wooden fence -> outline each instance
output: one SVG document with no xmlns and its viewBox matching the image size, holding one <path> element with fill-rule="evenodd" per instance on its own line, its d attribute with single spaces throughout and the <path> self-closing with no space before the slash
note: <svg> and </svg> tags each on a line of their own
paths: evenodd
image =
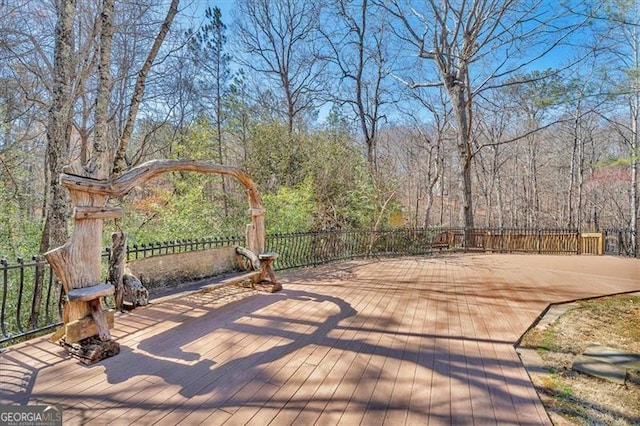
<svg viewBox="0 0 640 426">
<path fill-rule="evenodd" d="M 604 255 L 604 233 L 580 233 L 580 249 L 579 254 Z"/>
<path fill-rule="evenodd" d="M 460 229 L 443 231 L 437 239 L 439 246 L 457 250 L 464 249 L 472 251 L 501 252 L 517 252 L 547 254 L 583 254 L 602 255 L 604 250 L 604 235 L 600 233 L 583 233 L 571 230 L 556 230 L 486 229 L 480 230 L 476 229 L 467 231 Z"/>
</svg>

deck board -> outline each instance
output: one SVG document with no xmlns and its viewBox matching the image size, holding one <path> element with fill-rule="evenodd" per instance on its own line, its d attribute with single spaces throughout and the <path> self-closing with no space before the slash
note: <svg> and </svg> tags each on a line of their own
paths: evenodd
<svg viewBox="0 0 640 426">
<path fill-rule="evenodd" d="M 640 290 L 640 261 L 608 257 L 493 255 L 476 254 L 345 262 L 278 274 L 285 288 L 280 293 L 247 295 L 246 289 L 226 289 L 225 299 L 214 292 L 182 296 L 117 316 L 113 335 L 121 345 L 121 354 L 86 368 L 44 337 L 13 346 L 0 354 L 0 404 L 58 404 L 63 408 L 65 424 L 205 424 L 209 425 L 354 424 L 551 424 L 514 349 L 514 344 L 548 304 L 594 296 Z"/>
</svg>

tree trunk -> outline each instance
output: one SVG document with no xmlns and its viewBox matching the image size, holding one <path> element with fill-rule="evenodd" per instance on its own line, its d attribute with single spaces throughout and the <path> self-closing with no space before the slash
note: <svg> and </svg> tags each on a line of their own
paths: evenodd
<svg viewBox="0 0 640 426">
<path fill-rule="evenodd" d="M 216 120 L 217 142 L 217 147 L 220 164 L 225 164 L 223 156 L 222 120 L 223 122 L 222 113 L 222 100 L 220 70 L 220 61 L 218 61 L 216 92 Z M 225 176 L 221 175 L 221 180 L 223 196 L 224 217 L 229 218 L 229 208 L 227 184 Z M 217 49 L 221 49 L 220 45 Z"/>
<path fill-rule="evenodd" d="M 47 128 L 47 144 L 46 155 L 49 202 L 46 212 L 44 228 L 40 245 L 40 252 L 45 252 L 51 247 L 63 244 L 68 238 L 66 217 L 68 208 L 67 192 L 60 184 L 58 178 L 68 161 L 72 104 L 70 82 L 73 67 L 72 52 L 72 33 L 75 14 L 75 2 L 71 0 L 63 0 L 57 3 L 57 13 L 58 17 L 56 32 L 52 100 L 49 112 Z"/>
<path fill-rule="evenodd" d="M 631 31 L 630 41 L 632 46 L 633 58 L 632 67 L 633 73 L 633 77 L 631 86 L 633 90 L 630 101 L 631 153 L 630 211 L 629 225 L 631 233 L 631 245 L 633 254 L 638 258 L 640 255 L 640 250 L 638 238 L 638 217 L 640 213 L 640 203 L 638 189 L 638 166 L 640 155 L 640 138 L 638 134 L 640 125 L 640 31 L 637 25 L 640 11 L 636 3 L 636 7 L 632 11 L 634 18 L 635 25 Z"/>
<path fill-rule="evenodd" d="M 575 225 L 575 222 L 573 208 L 574 200 L 573 202 L 576 171 L 577 154 L 578 146 L 578 138 L 577 131 L 578 121 L 577 116 L 574 120 L 573 135 L 573 142 L 571 159 L 570 174 L 568 193 L 567 210 L 568 208 L 568 222 L 567 226 L 572 229 Z"/>
<path fill-rule="evenodd" d="M 439 160 L 440 162 L 440 175 L 441 173 L 440 180 L 440 209 L 439 224 L 442 225 L 444 224 L 445 216 L 445 201 L 444 197 L 445 193 L 445 170 L 446 172 L 444 149 L 443 149 Z M 448 200 L 450 196 L 450 190 L 447 196 Z"/>
<path fill-rule="evenodd" d="M 584 217 L 584 200 L 583 202 L 584 194 L 584 165 L 585 161 L 584 144 L 584 135 L 578 135 L 578 167 L 577 186 L 578 184 L 577 193 L 577 200 L 576 221 L 576 225 L 578 229 L 582 229 L 583 225 Z M 577 110 L 576 114 L 580 113 Z"/>
<path fill-rule="evenodd" d="M 639 255 L 638 232 L 639 199 L 638 192 L 638 161 L 640 154 L 640 147 L 638 131 L 639 131 L 640 113 L 640 75 L 636 80 L 637 88 L 638 92 L 633 95 L 631 110 L 631 127 L 632 131 L 631 152 L 631 171 L 630 194 L 630 217 L 631 245 L 633 252 L 636 257 Z"/>
<path fill-rule="evenodd" d="M 37 255 L 34 259 L 36 264 L 35 271 L 34 290 L 34 296 L 30 314 L 28 323 L 28 327 L 31 329 L 37 328 L 38 318 L 39 320 L 40 307 L 42 299 L 42 292 L 44 277 L 44 269 L 40 259 Z"/>
<path fill-rule="evenodd" d="M 425 198 L 424 226 L 426 229 L 429 225 L 434 201 L 434 189 L 438 182 L 440 176 L 440 172 L 438 168 L 439 164 L 440 150 L 439 144 L 436 150 L 437 157 L 434 162 L 432 153 L 430 152 L 428 160 L 427 181 L 426 185 L 427 187 Z"/>
<path fill-rule="evenodd" d="M 104 179 L 108 178 L 110 172 L 109 147 L 107 142 L 108 122 L 108 108 L 111 91 L 111 77 L 110 73 L 111 59 L 111 47 L 113 35 L 113 24 L 114 0 L 103 0 L 100 16 L 100 55 L 98 65 L 98 69 L 99 79 L 95 103 L 95 111 L 94 115 L 95 119 L 93 152 L 89 160 L 87 171 L 90 175 L 98 179 Z"/>
<path fill-rule="evenodd" d="M 493 146 L 493 164 L 492 162 L 493 176 L 495 183 L 497 196 L 498 210 L 498 227 L 503 229 L 504 225 L 504 203 L 502 189 L 502 173 L 500 169 L 499 154 L 499 146 Z"/>
<path fill-rule="evenodd" d="M 143 99 L 147 76 L 165 38 L 169 31 L 174 18 L 178 11 L 179 0 L 172 0 L 160 30 L 155 39 L 152 47 L 138 75 L 132 96 L 129 106 L 129 111 L 125 127 L 120 139 L 120 143 L 115 156 L 112 173 L 115 175 L 121 174 L 127 167 L 126 160 L 126 153 L 131 137 L 133 133 L 133 129 L 139 107 Z"/>
<path fill-rule="evenodd" d="M 528 163 L 529 175 L 528 179 L 531 185 L 530 198 L 528 203 L 530 210 L 530 216 L 528 219 L 528 227 L 540 227 L 540 202 L 537 173 L 538 172 L 537 161 L 537 152 L 538 150 L 535 139 L 535 135 L 531 135 L 527 138 L 528 156 Z M 532 122 L 530 128 L 533 129 L 537 127 L 537 123 Z"/>
<path fill-rule="evenodd" d="M 76 215 L 73 232 L 69 241 L 62 246 L 48 252 L 45 255 L 56 275 L 67 293 L 72 289 L 94 286 L 101 282 L 101 263 L 103 218 L 80 218 Z M 72 202 L 77 207 L 101 207 L 106 204 L 107 196 L 70 190 Z M 75 301 L 66 303 L 63 315 L 63 320 L 66 324 L 72 321 L 80 319 L 90 314 L 90 307 L 88 303 L 83 301 Z"/>
<path fill-rule="evenodd" d="M 454 114 L 458 125 L 457 134 L 457 144 L 459 160 L 462 166 L 463 196 L 463 216 L 465 228 L 470 229 L 474 227 L 473 209 L 472 176 L 471 169 L 472 161 L 469 118 L 467 112 L 467 104 L 464 92 L 464 87 L 459 82 L 454 82 L 450 88 L 448 88 L 452 101 Z"/>
</svg>

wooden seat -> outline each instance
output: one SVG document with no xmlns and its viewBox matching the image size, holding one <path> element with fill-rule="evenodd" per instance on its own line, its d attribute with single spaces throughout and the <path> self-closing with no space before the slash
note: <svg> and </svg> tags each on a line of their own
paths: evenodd
<svg viewBox="0 0 640 426">
<path fill-rule="evenodd" d="M 260 261 L 259 257 L 255 255 L 252 251 L 246 248 L 242 247 L 236 247 L 236 253 L 241 256 L 244 256 L 250 263 L 250 267 L 255 271 L 259 271 L 260 269 Z"/>
<path fill-rule="evenodd" d="M 259 279 L 259 282 L 265 281 L 266 276 L 269 275 L 269 280 L 273 285 L 270 292 L 276 292 L 282 289 L 281 284 L 277 283 L 275 275 L 273 268 L 273 263 L 278 257 L 278 253 L 274 252 L 267 252 L 257 255 L 260 261 L 261 267 Z"/>
<path fill-rule="evenodd" d="M 66 323 L 64 328 L 65 332 L 65 341 L 70 344 L 92 336 L 97 334 L 102 341 L 107 341 L 111 339 L 109 329 L 113 327 L 113 311 L 105 311 L 102 307 L 102 297 L 108 296 L 114 294 L 115 290 L 114 286 L 110 284 L 98 284 L 94 286 L 75 288 L 68 291 L 67 295 L 68 303 L 87 302 L 90 309 L 90 315 L 80 319 Z"/>
<path fill-rule="evenodd" d="M 67 297 L 69 301 L 88 301 L 102 297 L 114 294 L 115 289 L 113 285 L 109 284 L 99 284 L 93 286 L 73 289 L 68 292 Z"/>
<path fill-rule="evenodd" d="M 265 260 L 265 261 L 269 260 L 272 262 L 277 259 L 278 255 L 278 253 L 274 252 L 264 252 L 266 253 L 259 254 L 258 257 L 261 260 Z"/>
</svg>

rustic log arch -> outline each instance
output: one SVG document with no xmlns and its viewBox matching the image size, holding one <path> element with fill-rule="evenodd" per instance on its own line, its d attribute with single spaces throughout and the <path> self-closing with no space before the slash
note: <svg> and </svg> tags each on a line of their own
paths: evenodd
<svg viewBox="0 0 640 426">
<path fill-rule="evenodd" d="M 253 252 L 259 254 L 265 251 L 265 239 L 264 206 L 256 185 L 247 173 L 240 168 L 206 162 L 189 160 L 153 160 L 136 167 L 115 178 L 104 180 L 100 180 L 72 173 L 72 168 L 67 168 L 60 178 L 61 184 L 69 190 L 74 209 L 73 215 L 74 227 L 68 242 L 62 246 L 47 252 L 45 256 L 64 288 L 69 300 L 65 307 L 63 318 L 65 325 L 91 315 L 94 319 L 96 332 L 103 341 L 111 340 L 106 320 L 96 313 L 100 298 L 109 292 L 104 286 L 100 286 L 103 223 L 105 219 L 119 218 L 123 216 L 123 209 L 106 205 L 110 197 L 120 198 L 126 195 L 135 187 L 143 184 L 156 176 L 172 171 L 190 171 L 208 174 L 217 174 L 233 176 L 244 185 L 247 191 L 251 220 L 246 229 L 247 247 Z M 90 300 L 90 294 L 98 295 L 94 300 Z"/>
</svg>

